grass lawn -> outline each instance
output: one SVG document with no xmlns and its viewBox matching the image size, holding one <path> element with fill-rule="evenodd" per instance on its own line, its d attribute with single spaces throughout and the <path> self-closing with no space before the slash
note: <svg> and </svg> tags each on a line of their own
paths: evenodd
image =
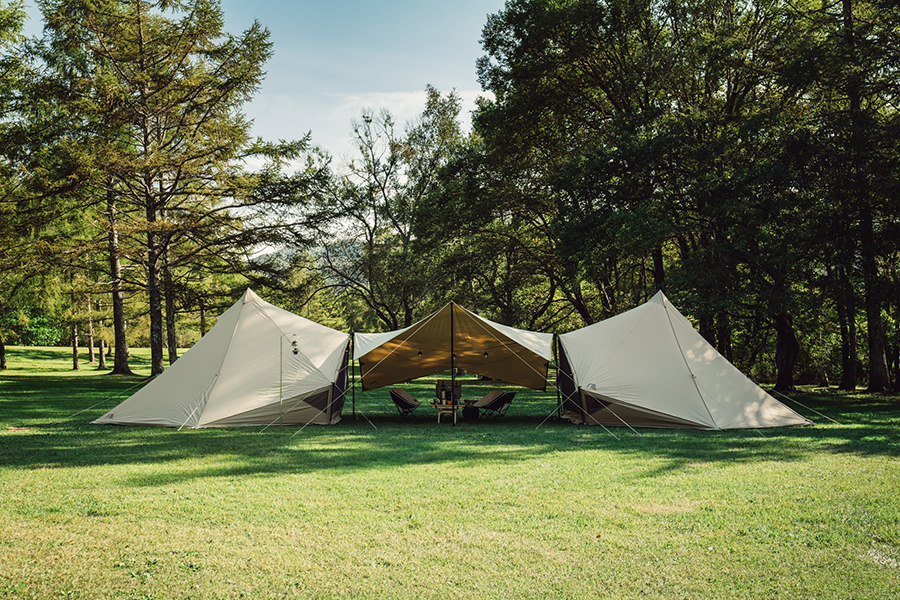
<svg viewBox="0 0 900 600">
<path fill-rule="evenodd" d="M 814 427 L 722 432 L 604 429 L 542 420 L 555 412 L 555 394 L 520 391 L 505 419 L 438 426 L 431 408 L 423 405 L 407 423 L 399 419 L 385 391 L 355 395 L 361 418 L 352 420 L 348 401 L 344 421 L 335 426 L 285 427 L 196 430 L 88 425 L 142 379 L 99 374 L 86 363 L 74 374 L 65 348 L 10 348 L 9 370 L 0 374 L 0 598 L 631 598 L 790 599 L 898 598 L 900 591 L 900 403 L 896 397 L 809 391 L 797 398 L 840 423 L 797 409 L 818 422 Z M 408 386 L 415 396 L 426 399 L 433 379 Z M 464 397 L 488 390 L 465 377 Z M 133 365 L 146 370 L 146 355 L 136 349 Z"/>
</svg>

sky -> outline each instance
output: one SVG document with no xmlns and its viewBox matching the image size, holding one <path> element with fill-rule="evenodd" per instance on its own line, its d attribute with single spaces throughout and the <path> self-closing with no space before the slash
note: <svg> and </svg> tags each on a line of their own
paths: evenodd
<svg viewBox="0 0 900 600">
<path fill-rule="evenodd" d="M 352 122 L 365 109 L 388 109 L 399 123 L 405 123 L 423 110 L 426 83 L 445 93 L 455 89 L 463 101 L 462 125 L 468 130 L 476 96 L 484 95 L 477 82 L 475 61 L 481 55 L 480 36 L 488 14 L 502 10 L 505 0 L 384 0 L 380 2 L 360 0 L 221 0 L 228 32 L 237 34 L 256 20 L 270 29 L 275 53 L 267 65 L 267 77 L 255 99 L 244 110 L 254 122 L 253 133 L 267 139 L 298 139 L 311 130 L 313 143 L 330 152 L 340 164 L 353 157 Z M 42 28 L 34 0 L 27 0 L 26 5 L 31 17 L 25 33 L 37 36 Z"/>
</svg>

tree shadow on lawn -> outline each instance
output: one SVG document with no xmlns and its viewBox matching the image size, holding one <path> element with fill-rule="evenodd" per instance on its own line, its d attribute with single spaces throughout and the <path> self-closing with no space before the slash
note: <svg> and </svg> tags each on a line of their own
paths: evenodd
<svg viewBox="0 0 900 600">
<path fill-rule="evenodd" d="M 460 466 L 523 461 L 551 453 L 599 450 L 598 460 L 614 460 L 618 457 L 654 459 L 652 470 L 635 471 L 634 478 L 652 477 L 699 464 L 728 464 L 765 461 L 800 461 L 817 452 L 845 453 L 863 456 L 900 456 L 897 407 L 874 401 L 858 407 L 845 405 L 840 412 L 845 424 L 751 431 L 640 430 L 641 436 L 624 428 L 608 430 L 551 421 L 541 426 L 538 418 L 524 417 L 453 425 L 421 420 L 403 422 L 394 417 L 370 417 L 372 422 L 347 420 L 333 427 L 310 426 L 297 433 L 296 427 L 214 429 L 178 431 L 170 428 L 93 426 L 80 422 L 10 429 L 0 434 L 0 467 L 25 469 L 73 468 L 112 465 L 160 465 L 160 469 L 132 476 L 126 483 L 137 486 L 159 486 L 202 478 L 271 475 L 320 471 L 342 473 L 425 464 Z M 174 462 L 200 460 L 198 465 L 174 468 Z"/>
<path fill-rule="evenodd" d="M 134 478 L 135 485 L 159 485 L 193 478 L 323 471 L 342 472 L 420 464 L 461 465 L 520 461 L 550 453 L 599 450 L 598 460 L 615 460 L 617 456 L 652 460 L 656 470 L 643 477 L 700 463 L 729 463 L 767 461 L 801 461 L 815 452 L 847 453 L 862 456 L 900 456 L 900 408 L 895 397 L 846 397 L 835 394 L 801 396 L 803 402 L 843 424 L 836 424 L 814 415 L 816 426 L 759 430 L 708 431 L 640 429 L 640 435 L 624 427 L 610 428 L 580 426 L 545 418 L 554 412 L 555 399 L 533 398 L 521 403 L 505 417 L 453 424 L 436 422 L 435 412 L 421 410 L 408 419 L 399 418 L 386 398 L 373 397 L 359 407 L 367 412 L 353 421 L 349 404 L 345 406 L 343 422 L 334 426 L 284 427 L 187 430 L 147 427 L 92 426 L 86 422 L 108 410 L 144 381 L 139 377 L 4 377 L 0 384 L 0 467 L 27 469 L 83 467 L 110 465 L 161 465 L 155 473 Z M 199 464 L 175 469 L 163 465 L 199 458 Z M 97 408 L 76 414 L 94 404 Z"/>
<path fill-rule="evenodd" d="M 4 374 L 0 382 L 0 423 L 27 426 L 39 422 L 67 420 L 72 414 L 89 414 L 86 409 L 96 408 L 96 412 L 111 408 L 146 383 L 147 379 L 140 376 L 102 375 L 92 374 L 76 375 L 34 377 Z"/>
</svg>

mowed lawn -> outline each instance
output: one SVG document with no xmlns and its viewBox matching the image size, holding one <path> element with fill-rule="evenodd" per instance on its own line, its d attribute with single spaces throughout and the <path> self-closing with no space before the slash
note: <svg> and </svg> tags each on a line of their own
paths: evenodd
<svg viewBox="0 0 900 600">
<path fill-rule="evenodd" d="M 399 419 L 385 391 L 356 394 L 359 419 L 353 420 L 349 401 L 342 422 L 335 426 L 284 427 L 199 430 L 88 425 L 142 380 L 99 374 L 84 360 L 82 372 L 73 373 L 65 348 L 10 348 L 9 370 L 0 374 L 0 598 L 803 598 L 899 598 L 900 591 L 900 408 L 897 397 L 805 392 L 798 399 L 841 423 L 837 424 L 795 405 L 817 425 L 776 430 L 717 432 L 612 429 L 577 426 L 555 421 L 556 394 L 519 391 L 507 416 L 498 420 L 439 426 L 430 407 L 423 405 L 408 422 Z M 464 376 L 464 396 L 473 397 L 491 388 Z M 408 387 L 424 401 L 434 382 L 426 378 Z M 146 373 L 146 353 L 135 349 L 134 366 Z"/>
</svg>

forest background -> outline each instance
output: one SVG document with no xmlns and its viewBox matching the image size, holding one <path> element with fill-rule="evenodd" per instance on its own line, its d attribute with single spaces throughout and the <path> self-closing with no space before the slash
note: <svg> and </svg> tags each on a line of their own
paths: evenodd
<svg viewBox="0 0 900 600">
<path fill-rule="evenodd" d="M 411 324 L 452 299 L 493 320 L 528 329 L 563 332 L 618 314 L 663 290 L 722 354 L 756 379 L 786 390 L 801 382 L 888 391 L 900 381 L 900 7 L 893 1 L 510 0 L 484 23 L 478 78 L 488 97 L 478 101 L 471 132 L 462 131 L 457 93 L 426 86 L 426 108 L 410 123 L 397 123 L 388 111 L 363 111 L 351 127 L 358 151 L 349 165 L 339 165 L 309 137 L 297 140 L 255 140 L 242 110 L 260 87 L 273 48 L 267 28 L 255 21 L 239 34 L 226 33 L 221 8 L 216 0 L 40 0 L 45 28 L 40 38 L 23 38 L 21 4 L 0 0 L 0 369 L 6 367 L 5 344 L 73 344 L 76 369 L 80 339 L 98 368 L 127 373 L 129 346 L 150 346 L 152 371 L 158 373 L 214 324 L 214 318 L 249 286 L 273 303 L 333 327 L 356 331 L 395 329 Z"/>
</svg>

